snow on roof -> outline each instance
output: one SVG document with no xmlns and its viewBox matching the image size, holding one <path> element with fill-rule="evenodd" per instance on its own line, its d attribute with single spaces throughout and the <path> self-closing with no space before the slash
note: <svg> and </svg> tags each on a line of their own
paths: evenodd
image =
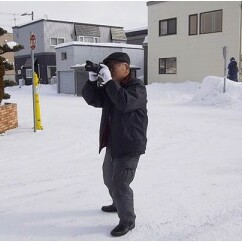
<svg viewBox="0 0 242 242">
<path fill-rule="evenodd" d="M 128 48 L 139 49 L 143 49 L 142 45 L 136 45 L 120 43 L 90 43 L 86 42 L 72 41 L 74 42 L 69 42 L 60 44 L 55 47 L 55 49 L 71 46 L 90 46 L 107 47 L 115 47 Z"/>
</svg>

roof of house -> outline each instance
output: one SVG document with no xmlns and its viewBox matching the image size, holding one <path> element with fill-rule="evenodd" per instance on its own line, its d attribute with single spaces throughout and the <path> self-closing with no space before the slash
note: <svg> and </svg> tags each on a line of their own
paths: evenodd
<svg viewBox="0 0 242 242">
<path fill-rule="evenodd" d="M 119 26 L 103 25 L 99 24 L 85 23 L 78 22 L 72 21 L 64 21 L 60 20 L 46 19 L 42 19 L 44 18 L 36 20 L 29 22 L 27 22 L 27 23 L 12 27 L 13 29 L 22 27 L 30 25 L 34 23 L 45 21 L 48 22 L 65 23 L 74 24 L 91 25 L 94 26 L 109 27 L 122 28 L 124 27 Z"/>
<path fill-rule="evenodd" d="M 73 41 L 71 42 L 63 43 L 56 46 L 55 49 L 57 49 L 69 46 L 90 46 L 107 47 L 116 47 L 136 49 L 143 49 L 142 45 L 136 45 L 120 43 L 93 43 L 85 42 Z"/>
</svg>

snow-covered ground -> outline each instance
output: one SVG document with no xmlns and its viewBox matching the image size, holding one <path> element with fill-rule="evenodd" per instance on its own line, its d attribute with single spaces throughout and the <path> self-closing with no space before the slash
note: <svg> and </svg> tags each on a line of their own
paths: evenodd
<svg viewBox="0 0 242 242">
<path fill-rule="evenodd" d="M 10 101 L 18 103 L 19 128 L 8 131 L 0 139 L 0 240 L 242 240 L 242 158 L 241 154 L 242 140 L 242 83 L 237 83 L 227 80 L 227 92 L 223 93 L 223 78 L 213 77 L 206 77 L 202 83 L 189 82 L 178 84 L 152 84 L 147 86 L 148 94 L 148 110 L 149 120 L 147 153 L 141 157 L 135 179 L 132 185 L 135 194 L 136 228 L 122 238 L 112 238 L 109 233 L 118 223 L 117 215 L 100 212 L 101 206 L 110 202 L 107 190 L 102 181 L 102 161 L 105 153 L 98 154 L 98 135 L 101 110 L 88 106 L 81 97 L 56 93 L 56 86 L 44 85 L 39 88 L 43 130 L 33 133 L 32 108 L 32 90 L 30 86 L 5 88 L 12 95 Z"/>
</svg>

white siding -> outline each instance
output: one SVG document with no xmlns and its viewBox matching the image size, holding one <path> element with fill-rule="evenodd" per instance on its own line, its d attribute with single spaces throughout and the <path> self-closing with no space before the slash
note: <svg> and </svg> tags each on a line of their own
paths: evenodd
<svg viewBox="0 0 242 242">
<path fill-rule="evenodd" d="M 155 82 L 182 82 L 187 80 L 196 81 L 201 81 L 207 75 L 223 76 L 224 66 L 222 51 L 222 46 L 228 46 L 228 58 L 233 56 L 239 61 L 240 53 L 240 26 L 241 2 L 225 2 L 219 1 L 213 2 L 209 1 L 199 2 L 194 1 L 184 2 L 175 2 L 172 1 L 159 3 L 152 5 L 148 5 L 148 27 L 149 31 L 148 56 L 148 83 Z M 217 10 L 223 9 L 222 28 L 222 32 L 206 34 L 199 34 L 199 26 L 198 29 L 198 35 L 189 36 L 188 32 L 189 24 L 188 19 L 190 14 L 198 14 L 198 27 L 200 23 L 200 13 Z M 159 74 L 158 65 L 159 58 L 168 58 L 171 57 L 177 57 L 177 74 Z M 171 18 L 177 18 L 177 35 L 159 36 L 159 20 Z"/>
<path fill-rule="evenodd" d="M 55 46 L 51 46 L 50 43 L 50 38 L 55 38 L 59 37 L 60 38 L 64 38 L 64 42 L 68 42 L 73 41 L 73 38 L 71 38 L 75 36 L 73 35 L 74 31 L 74 22 L 73 24 L 69 23 L 65 23 L 61 22 L 60 23 L 56 22 L 52 22 L 44 21 L 44 32 L 43 32 L 45 37 L 43 41 L 44 41 L 44 44 L 45 48 L 44 52 L 55 52 Z"/>
</svg>

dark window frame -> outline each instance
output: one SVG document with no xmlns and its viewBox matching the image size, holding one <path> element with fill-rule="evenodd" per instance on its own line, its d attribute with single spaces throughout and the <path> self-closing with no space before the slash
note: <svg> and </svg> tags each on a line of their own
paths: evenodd
<svg viewBox="0 0 242 242">
<path fill-rule="evenodd" d="M 177 57 L 167 57 L 165 58 L 159 58 L 158 65 L 158 70 L 159 74 L 165 75 L 163 74 L 172 75 L 177 74 Z M 176 62 L 176 72 L 174 73 L 167 73 L 166 70 L 167 70 L 166 65 L 167 59 L 172 59 L 175 58 Z M 160 64 L 161 60 L 164 60 L 165 62 L 165 73 L 162 73 L 160 70 Z"/>
<path fill-rule="evenodd" d="M 216 33 L 223 32 L 223 9 L 218 9 L 220 10 L 216 10 L 204 12 L 200 13 L 199 24 L 199 34 L 207 34 Z M 201 32 L 202 27 L 202 23 L 201 18 L 202 18 L 202 14 L 217 12 L 221 12 L 220 11 L 222 12 L 221 21 L 221 31 L 206 32 L 204 33 Z"/>
<path fill-rule="evenodd" d="M 61 52 L 61 60 L 67 60 L 67 53 L 65 52 Z"/>
<path fill-rule="evenodd" d="M 189 25 L 188 34 L 189 36 L 198 35 L 198 14 L 191 14 L 190 16 L 189 14 L 188 22 L 189 20 Z M 190 33 L 191 29 L 191 22 L 190 18 L 194 16 L 196 16 L 196 22 L 197 20 L 196 28 L 196 32 L 197 33 L 193 34 Z"/>
<path fill-rule="evenodd" d="M 170 19 L 159 20 L 159 36 L 162 36 L 175 35 L 177 34 L 177 18 L 168 18 Z M 169 31 L 167 28 L 167 34 L 161 34 L 161 23 L 163 22 L 167 22 L 172 20 L 175 20 L 175 33 L 169 33 Z M 169 28 L 169 25 L 168 26 Z"/>
</svg>

